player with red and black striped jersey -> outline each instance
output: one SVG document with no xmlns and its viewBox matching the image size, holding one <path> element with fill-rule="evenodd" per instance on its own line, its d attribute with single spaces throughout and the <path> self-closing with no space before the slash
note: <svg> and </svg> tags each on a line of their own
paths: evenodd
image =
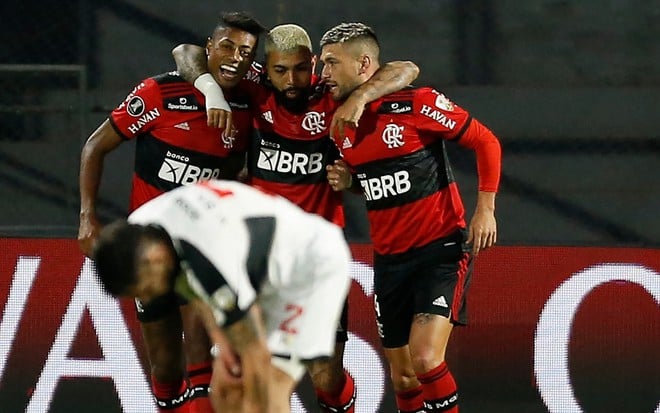
<svg viewBox="0 0 660 413">
<path fill-rule="evenodd" d="M 305 30 L 298 25 L 286 24 L 272 28 L 265 38 L 266 70 L 267 79 L 262 85 L 244 81 L 238 86 L 251 96 L 255 127 L 248 151 L 248 183 L 285 197 L 306 211 L 317 214 L 338 225 L 344 227 L 344 215 L 341 192 L 334 192 L 327 182 L 325 168 L 339 158 L 339 152 L 328 135 L 334 124 L 355 122 L 352 112 L 338 118 L 333 116 L 339 105 L 318 81 L 313 73 L 316 59 L 313 55 L 311 41 Z M 348 338 L 347 311 L 346 307 L 337 333 L 335 353 L 330 360 L 320 360 L 307 367 L 322 411 L 343 412 L 354 412 L 354 380 L 343 368 L 344 345 Z M 417 77 L 418 69 L 412 62 L 390 62 L 355 94 L 356 99 L 364 103 L 405 87 Z M 181 45 L 173 51 L 179 68 L 196 66 L 198 70 L 183 76 L 192 81 L 202 72 L 201 53 L 190 45 Z"/>
<path fill-rule="evenodd" d="M 280 94 L 275 89 L 263 87 L 254 83 L 245 85 L 253 98 L 254 128 L 248 149 L 248 183 L 262 188 L 285 197 L 306 211 L 317 214 L 342 227 L 344 226 L 344 214 L 341 194 L 331 189 L 326 180 L 325 166 L 339 159 L 339 152 L 329 136 L 329 124 L 337 105 L 330 95 L 318 90 L 310 96 L 311 91 L 305 90 L 304 107 L 299 110 L 292 110 L 291 105 L 296 103 L 280 99 Z"/>
<path fill-rule="evenodd" d="M 167 191 L 182 185 L 193 184 L 200 180 L 235 177 L 243 164 L 251 129 L 251 115 L 248 96 L 238 90 L 229 92 L 229 105 L 234 107 L 233 128 L 230 134 L 207 126 L 204 96 L 175 72 L 169 72 L 146 79 L 140 83 L 121 105 L 110 114 L 109 123 L 123 140 L 135 140 L 135 159 L 129 210 L 134 210 L 145 202 Z"/>
<path fill-rule="evenodd" d="M 96 212 L 96 200 L 106 155 L 126 141 L 135 140 L 135 156 L 129 212 L 161 194 L 175 188 L 214 178 L 235 179 L 244 165 L 247 146 L 252 127 L 249 99 L 235 87 L 249 72 L 263 27 L 252 17 L 244 13 L 225 13 L 208 41 L 205 63 L 213 82 L 221 84 L 229 98 L 227 108 L 233 107 L 233 127 L 229 130 L 220 130 L 208 125 L 207 112 L 216 106 L 175 72 L 164 73 L 141 81 L 118 108 L 114 110 L 85 143 L 81 157 L 80 180 L 81 207 L 78 239 L 82 250 L 88 257 L 101 228 Z M 158 407 L 164 411 L 183 413 L 212 413 L 207 396 L 211 373 L 210 343 L 203 326 L 191 310 L 172 293 L 148 303 L 135 302 L 151 369 L 152 386 Z M 185 351 L 188 374 L 183 373 Z M 183 330 L 185 341 L 181 340 Z"/>
<path fill-rule="evenodd" d="M 353 187 L 364 193 L 374 251 L 374 297 L 378 331 L 389 364 L 399 412 L 458 412 L 458 395 L 456 383 L 445 361 L 445 352 L 453 325 L 466 325 L 466 295 L 470 281 L 472 256 L 496 242 L 495 196 L 499 183 L 501 152 L 499 141 L 488 128 L 432 87 L 406 89 L 386 96 L 367 105 L 357 127 L 332 136 L 342 155 L 342 160 L 328 168 L 328 182 L 337 190 Z M 324 79 L 334 97 L 340 101 L 370 77 L 378 67 L 379 44 L 372 28 L 360 23 L 345 23 L 326 31 L 321 41 Z M 450 166 L 445 146 L 446 140 L 476 151 L 479 186 L 477 206 L 469 227 L 465 224 L 463 203 Z M 354 65 L 360 65 L 361 71 L 353 70 Z"/>
</svg>

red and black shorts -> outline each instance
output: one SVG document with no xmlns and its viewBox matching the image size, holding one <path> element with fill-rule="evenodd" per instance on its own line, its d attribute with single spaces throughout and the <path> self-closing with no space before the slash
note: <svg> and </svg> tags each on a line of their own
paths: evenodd
<svg viewBox="0 0 660 413">
<path fill-rule="evenodd" d="M 376 254 L 374 261 L 374 300 L 378 332 L 384 348 L 396 348 L 408 344 L 414 314 L 434 314 L 449 318 L 453 324 L 462 325 L 467 324 L 466 294 L 469 286 L 472 269 L 472 260 L 465 242 L 467 236 L 465 230 L 460 230 L 450 236 L 436 240 L 429 244 L 399 254 L 383 255 Z"/>
</svg>

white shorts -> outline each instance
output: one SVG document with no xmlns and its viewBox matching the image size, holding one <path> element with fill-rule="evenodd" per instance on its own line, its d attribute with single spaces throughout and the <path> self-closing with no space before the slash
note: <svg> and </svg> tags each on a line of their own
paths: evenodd
<svg viewBox="0 0 660 413">
<path fill-rule="evenodd" d="M 277 244 L 280 251 L 272 251 L 278 257 L 277 268 L 270 268 L 269 281 L 263 288 L 258 299 L 266 326 L 268 346 L 274 357 L 287 358 L 301 362 L 331 356 L 334 350 L 336 330 L 350 284 L 349 266 L 350 262 L 350 252 L 340 228 L 327 222 L 321 218 L 315 217 L 306 229 L 313 232 L 289 242 Z"/>
</svg>

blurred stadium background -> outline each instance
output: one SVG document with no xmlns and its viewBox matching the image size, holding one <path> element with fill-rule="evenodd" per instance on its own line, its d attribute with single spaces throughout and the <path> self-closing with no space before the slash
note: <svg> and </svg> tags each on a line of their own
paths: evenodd
<svg viewBox="0 0 660 413">
<path fill-rule="evenodd" d="M 503 148 L 502 184 L 497 203 L 498 244 L 508 246 L 574 246 L 659 248 L 660 242 L 660 3 L 656 0 L 499 0 L 297 1 L 291 0 L 218 2 L 159 0 L 59 0 L 23 1 L 11 0 L 0 3 L 0 209 L 0 238 L 21 237 L 75 238 L 78 224 L 78 173 L 80 149 L 87 137 L 143 78 L 175 68 L 169 51 L 182 41 L 203 44 L 223 10 L 248 10 L 267 27 L 291 21 L 305 26 L 316 42 L 326 29 L 342 21 L 362 21 L 372 26 L 380 36 L 384 60 L 411 59 L 422 68 L 416 85 L 433 85 L 486 124 L 500 137 Z M 133 144 L 125 144 L 107 159 L 101 193 L 100 214 L 106 221 L 126 213 L 133 157 Z M 476 196 L 475 162 L 471 154 L 450 146 L 452 162 L 470 215 Z M 368 243 L 367 227 L 360 199 L 350 196 L 347 235 L 353 243 Z"/>
<path fill-rule="evenodd" d="M 608 245 L 658 246 L 660 242 L 660 115 L 660 2 L 649 0 L 570 1 L 564 0 L 496 1 L 464 0 L 315 2 L 279 1 L 194 2 L 121 0 L 102 2 L 83 0 L 12 1 L 0 5 L 3 23 L 0 29 L 0 183 L 0 234 L 73 236 L 77 229 L 77 175 L 80 147 L 89 134 L 142 78 L 173 69 L 170 51 L 179 42 L 203 43 L 222 10 L 250 10 L 268 27 L 285 22 L 298 22 L 307 28 L 315 41 L 328 28 L 342 21 L 363 21 L 373 26 L 382 41 L 384 59 L 413 59 L 422 69 L 417 85 L 433 85 L 492 128 L 501 139 L 504 151 L 502 185 L 498 200 L 499 240 L 501 244 Z M 107 165 L 102 191 L 102 215 L 108 219 L 125 212 L 133 149 L 129 143 L 113 154 Z M 473 158 L 459 151 L 452 157 L 467 208 L 474 206 L 475 186 Z M 351 240 L 367 241 L 359 201 L 350 200 L 356 211 L 348 225 Z"/>
</svg>

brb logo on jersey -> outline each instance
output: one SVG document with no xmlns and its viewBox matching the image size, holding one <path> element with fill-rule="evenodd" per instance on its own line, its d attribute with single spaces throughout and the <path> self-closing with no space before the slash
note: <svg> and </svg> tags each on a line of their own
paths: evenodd
<svg viewBox="0 0 660 413">
<path fill-rule="evenodd" d="M 257 163 L 257 168 L 264 170 L 283 173 L 287 173 L 305 175 L 317 173 L 323 169 L 323 154 L 318 152 L 310 153 L 293 153 L 278 149 L 279 145 L 268 141 L 262 140 Z"/>
<path fill-rule="evenodd" d="M 364 194 L 367 201 L 374 201 L 403 194 L 409 191 L 412 187 L 409 171 L 404 170 L 394 172 L 393 174 L 387 174 L 377 177 L 369 178 L 364 174 L 360 173 L 357 175 Z"/>
<path fill-rule="evenodd" d="M 190 185 L 202 180 L 207 180 L 218 177 L 220 173 L 219 168 L 201 168 L 197 166 L 189 164 L 190 160 L 188 156 L 178 154 L 167 151 L 166 156 L 159 170 L 158 177 L 166 181 L 181 185 Z"/>
<path fill-rule="evenodd" d="M 402 133 L 405 127 L 392 123 L 387 124 L 382 134 L 382 139 L 389 149 L 401 147 L 404 143 Z"/>
<path fill-rule="evenodd" d="M 313 135 L 321 133 L 326 129 L 325 120 L 325 113 L 322 113 L 313 111 L 306 114 L 302 122 L 302 127 Z"/>
</svg>

